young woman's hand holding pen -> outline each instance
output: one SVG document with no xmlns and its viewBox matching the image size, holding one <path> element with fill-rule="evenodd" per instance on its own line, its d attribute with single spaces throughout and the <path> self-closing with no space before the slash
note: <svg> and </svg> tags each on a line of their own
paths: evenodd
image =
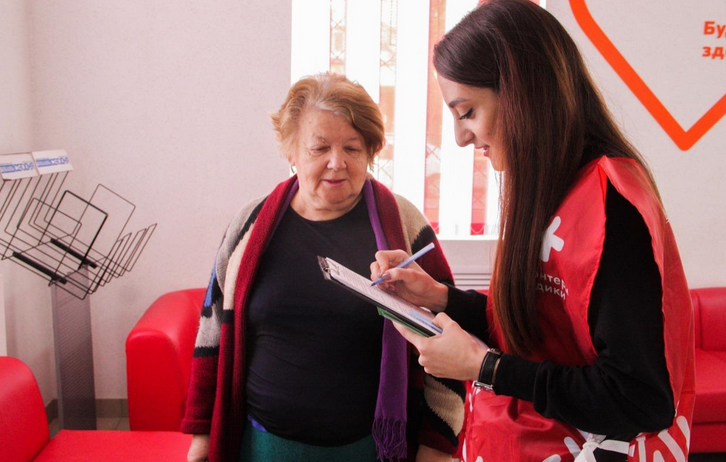
<svg viewBox="0 0 726 462">
<path fill-rule="evenodd" d="M 370 265 L 371 275 L 371 280 L 375 281 L 381 276 L 383 280 L 382 286 L 413 304 L 425 307 L 435 312 L 441 311 L 446 307 L 449 287 L 434 280 L 415 262 L 411 263 L 405 268 L 394 268 L 410 256 L 403 250 L 393 250 L 391 251 L 378 251 L 375 255 L 376 261 Z"/>
</svg>

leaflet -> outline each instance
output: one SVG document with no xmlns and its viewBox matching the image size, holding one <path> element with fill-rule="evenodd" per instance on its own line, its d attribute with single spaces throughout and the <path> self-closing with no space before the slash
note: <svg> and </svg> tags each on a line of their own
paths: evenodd
<svg viewBox="0 0 726 462">
<path fill-rule="evenodd" d="M 329 258 L 318 256 L 318 262 L 325 278 L 338 284 L 377 306 L 380 314 L 385 317 L 401 324 L 421 335 L 429 337 L 441 333 L 441 329 L 433 323 L 434 314 L 430 310 L 413 304 L 392 293 L 388 292 L 378 285 L 371 287 L 371 281 Z"/>
</svg>

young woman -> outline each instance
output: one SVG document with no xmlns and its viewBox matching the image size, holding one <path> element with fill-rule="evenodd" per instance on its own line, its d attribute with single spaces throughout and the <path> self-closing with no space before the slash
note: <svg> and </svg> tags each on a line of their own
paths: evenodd
<svg viewBox="0 0 726 462">
<path fill-rule="evenodd" d="M 407 255 L 400 251 L 378 252 L 371 267 L 372 279 L 382 274 L 388 287 L 413 302 L 433 309 L 444 334 L 428 339 L 396 327 L 420 352 L 420 363 L 434 376 L 474 381 L 465 406 L 468 413 L 461 456 L 468 461 L 683 461 L 687 457 L 694 388 L 692 307 L 677 248 L 654 182 L 643 160 L 618 129 L 587 72 L 574 42 L 554 17 L 528 0 L 490 0 L 468 15 L 436 45 L 434 60 L 442 95 L 453 114 L 458 145 L 474 145 L 503 175 L 500 236 L 489 297 L 437 282 L 417 266 L 393 269 Z"/>
</svg>

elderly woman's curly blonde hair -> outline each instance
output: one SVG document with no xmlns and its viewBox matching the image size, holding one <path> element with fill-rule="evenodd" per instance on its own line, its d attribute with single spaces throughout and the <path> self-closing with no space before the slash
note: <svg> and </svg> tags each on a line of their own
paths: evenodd
<svg viewBox="0 0 726 462">
<path fill-rule="evenodd" d="M 330 111 L 346 120 L 362 136 L 367 148 L 368 164 L 372 164 L 375 157 L 385 145 L 385 132 L 382 115 L 378 106 L 360 84 L 352 82 L 342 75 L 330 73 L 324 73 L 304 78 L 295 83 L 290 89 L 285 100 L 278 111 L 270 115 L 282 153 L 289 161 L 296 147 L 299 121 L 305 109 L 312 108 Z"/>
</svg>

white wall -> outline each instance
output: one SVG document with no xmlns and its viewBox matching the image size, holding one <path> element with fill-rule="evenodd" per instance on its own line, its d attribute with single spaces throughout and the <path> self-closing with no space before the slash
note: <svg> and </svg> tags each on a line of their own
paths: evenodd
<svg viewBox="0 0 726 462">
<path fill-rule="evenodd" d="M 39 383 L 44 402 L 48 402 L 56 396 L 55 366 L 52 336 L 52 313 L 50 307 L 50 291 L 44 281 L 10 261 L 3 261 L 0 265 L 1 281 L 5 287 L 0 289 L 0 294 L 4 292 L 4 317 L 0 321 L 0 342 L 6 342 L 7 354 L 22 359 L 33 371 Z M 3 0 L 0 4 L 0 153 L 24 152 L 33 149 L 33 128 L 31 108 L 31 91 L 28 10 L 27 2 L 23 0 Z M 0 318 L 3 313 L 0 308 Z"/>
<path fill-rule="evenodd" d="M 173 0 L 131 0 L 117 1 L 77 0 L 33 2 L 29 5 L 34 149 L 66 148 L 75 167 L 65 186 L 87 198 L 99 182 L 136 204 L 137 208 L 130 224 L 131 231 L 158 222 L 158 228 L 133 271 L 103 287 L 91 297 L 97 398 L 124 398 L 126 394 L 124 345 L 126 336 L 145 309 L 161 294 L 176 289 L 206 286 L 216 250 L 225 227 L 234 212 L 252 198 L 267 194 L 276 183 L 287 177 L 288 165 L 277 153 L 268 113 L 277 109 L 289 88 L 290 62 L 290 1 L 197 0 L 181 2 Z"/>
<path fill-rule="evenodd" d="M 615 117 L 651 166 L 678 243 L 689 284 L 692 288 L 726 285 L 726 201 L 726 182 L 722 179 L 726 160 L 726 117 L 722 119 L 688 151 L 680 150 L 625 84 L 581 30 L 566 0 L 548 0 L 547 7 L 563 24 L 578 44 Z M 658 2 L 657 7 L 647 1 L 612 0 L 607 2 L 587 2 L 593 17 L 685 129 L 689 128 L 706 110 L 725 94 L 724 73 L 726 61 L 701 58 L 702 46 L 726 46 L 724 39 L 714 40 L 703 35 L 704 21 L 724 16 L 725 10 L 723 0 L 705 0 L 695 3 L 672 0 Z"/>
</svg>

